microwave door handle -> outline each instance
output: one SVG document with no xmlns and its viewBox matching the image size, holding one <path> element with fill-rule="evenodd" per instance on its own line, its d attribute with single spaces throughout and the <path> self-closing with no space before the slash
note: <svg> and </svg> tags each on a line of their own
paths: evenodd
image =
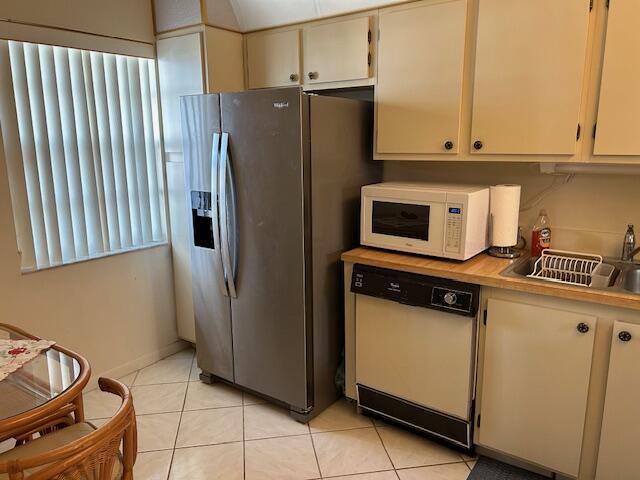
<svg viewBox="0 0 640 480">
<path fill-rule="evenodd" d="M 228 141 L 228 133 L 223 132 L 221 137 L 220 160 L 220 168 L 218 180 L 220 199 L 220 213 L 221 249 L 223 265 L 226 273 L 229 296 L 236 298 L 237 296 L 235 286 L 234 271 L 232 267 L 229 242 L 229 208 L 228 201 L 229 193 L 227 189 L 229 172 Z"/>
<path fill-rule="evenodd" d="M 226 283 L 226 274 L 223 266 L 221 252 L 220 223 L 218 193 L 218 183 L 220 151 L 220 133 L 215 132 L 213 136 L 211 159 L 211 199 L 212 225 L 214 244 L 214 262 L 216 265 L 216 281 L 223 295 L 229 296 Z"/>
</svg>

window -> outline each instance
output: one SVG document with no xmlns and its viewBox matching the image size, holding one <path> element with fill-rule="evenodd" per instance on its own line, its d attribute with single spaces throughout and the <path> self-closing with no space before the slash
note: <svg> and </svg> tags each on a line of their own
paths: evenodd
<svg viewBox="0 0 640 480">
<path fill-rule="evenodd" d="M 13 206 L 23 270 L 38 269 L 165 242 L 166 238 L 155 70 L 155 61 L 147 59 L 12 41 L 0 41 L 0 114 Z"/>
</svg>

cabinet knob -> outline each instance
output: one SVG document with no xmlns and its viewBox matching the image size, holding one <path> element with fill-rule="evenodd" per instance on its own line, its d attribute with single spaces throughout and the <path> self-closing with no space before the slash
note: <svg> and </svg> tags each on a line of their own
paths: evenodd
<svg viewBox="0 0 640 480">
<path fill-rule="evenodd" d="M 590 328 L 588 324 L 581 322 L 576 327 L 578 332 L 583 334 L 588 332 Z"/>
<path fill-rule="evenodd" d="M 289 77 L 290 81 L 294 82 L 298 80 L 298 74 L 292 73 Z"/>
<path fill-rule="evenodd" d="M 619 340 L 626 342 L 630 341 L 632 339 L 632 335 L 627 331 L 620 331 L 618 335 Z"/>
<path fill-rule="evenodd" d="M 473 146 L 475 150 L 479 150 L 483 148 L 483 144 L 480 140 L 476 140 L 473 144 Z"/>
<path fill-rule="evenodd" d="M 308 78 L 310 79 L 314 79 L 318 78 L 318 72 L 309 72 L 308 74 Z"/>
<path fill-rule="evenodd" d="M 451 292 L 447 292 L 444 296 L 444 300 L 447 305 L 454 305 L 457 301 L 457 296 L 455 293 Z"/>
<path fill-rule="evenodd" d="M 446 150 L 450 150 L 453 149 L 454 145 L 455 144 L 451 141 L 445 141 L 444 146 L 444 147 Z"/>
</svg>

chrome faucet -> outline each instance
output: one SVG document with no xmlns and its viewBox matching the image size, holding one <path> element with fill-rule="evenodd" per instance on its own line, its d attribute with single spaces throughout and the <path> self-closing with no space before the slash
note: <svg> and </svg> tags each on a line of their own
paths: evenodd
<svg viewBox="0 0 640 480">
<path fill-rule="evenodd" d="M 633 261 L 633 259 L 640 251 L 640 247 L 636 248 L 636 242 L 634 229 L 634 225 L 629 224 L 624 239 L 621 258 L 622 261 L 626 261 L 628 262 Z"/>
</svg>

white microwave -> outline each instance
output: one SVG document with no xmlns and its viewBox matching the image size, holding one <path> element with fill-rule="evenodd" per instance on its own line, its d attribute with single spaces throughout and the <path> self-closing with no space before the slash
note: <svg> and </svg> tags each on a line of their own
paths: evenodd
<svg viewBox="0 0 640 480">
<path fill-rule="evenodd" d="M 386 182 L 362 187 L 361 204 L 361 241 L 363 245 L 425 255 L 461 260 L 465 260 L 489 248 L 489 206 L 490 192 L 489 187 L 484 186 L 426 183 L 406 183 Z"/>
</svg>

